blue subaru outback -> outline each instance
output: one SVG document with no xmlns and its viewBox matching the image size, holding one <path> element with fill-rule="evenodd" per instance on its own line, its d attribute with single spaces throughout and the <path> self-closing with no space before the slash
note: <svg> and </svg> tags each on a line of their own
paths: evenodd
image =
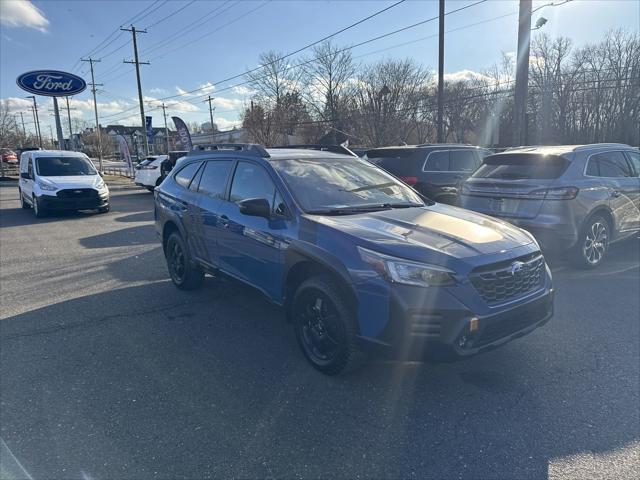
<svg viewBox="0 0 640 480">
<path fill-rule="evenodd" d="M 384 350 L 405 358 L 420 356 L 466 357 L 495 347 L 526 334 L 547 322 L 553 314 L 553 293 L 551 275 L 536 241 L 527 232 L 507 223 L 455 207 L 433 203 L 382 169 L 347 153 L 280 148 L 266 150 L 258 145 L 206 145 L 188 154 L 155 191 L 155 217 L 172 281 L 181 290 L 200 287 L 205 273 L 224 274 L 255 287 L 275 303 L 284 307 L 305 356 L 314 367 L 327 374 L 337 374 L 353 367 L 372 350 Z"/>
</svg>

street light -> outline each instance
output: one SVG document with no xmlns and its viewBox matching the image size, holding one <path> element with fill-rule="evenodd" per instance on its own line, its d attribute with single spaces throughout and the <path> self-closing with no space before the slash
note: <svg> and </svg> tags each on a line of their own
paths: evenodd
<svg viewBox="0 0 640 480">
<path fill-rule="evenodd" d="M 541 28 L 546 24 L 548 20 L 546 18 L 542 17 L 541 17 L 536 21 L 535 26 L 535 27 L 530 30 L 532 31 L 537 30 Z"/>
</svg>

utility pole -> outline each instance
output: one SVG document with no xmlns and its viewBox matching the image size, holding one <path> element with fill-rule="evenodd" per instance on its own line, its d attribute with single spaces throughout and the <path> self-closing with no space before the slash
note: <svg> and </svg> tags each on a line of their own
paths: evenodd
<svg viewBox="0 0 640 480">
<path fill-rule="evenodd" d="M 161 106 L 161 107 L 163 111 L 164 122 L 165 130 L 166 143 L 167 153 L 168 154 L 170 150 L 170 146 L 168 130 L 167 123 L 166 110 L 166 106 L 163 102 Z"/>
<path fill-rule="evenodd" d="M 102 86 L 102 84 L 96 84 L 95 82 L 93 64 L 102 61 L 100 60 L 96 60 L 90 57 L 87 59 L 81 59 L 82 62 L 90 62 L 91 79 L 92 79 L 91 83 L 94 105 L 94 109 L 96 126 L 96 130 L 98 142 L 99 171 L 102 172 L 103 170 L 102 145 L 101 140 L 101 135 L 98 116 L 98 110 L 96 96 L 96 86 Z"/>
<path fill-rule="evenodd" d="M 26 142 L 26 130 L 24 120 L 23 113 L 24 112 L 20 111 L 21 122 L 22 124 L 23 136 Z"/>
<path fill-rule="evenodd" d="M 444 143 L 443 107 L 444 73 L 444 46 L 445 24 L 445 0 L 439 0 L 439 46 L 438 69 L 438 81 L 437 104 L 437 143 Z"/>
<path fill-rule="evenodd" d="M 209 103 L 209 107 L 210 119 L 211 127 L 212 143 L 215 143 L 215 135 L 213 119 L 213 112 L 215 109 L 215 107 L 212 107 L 212 102 L 214 99 L 209 94 L 208 99 L 204 101 Z"/>
<path fill-rule="evenodd" d="M 135 64 L 137 81 L 138 92 L 142 127 L 144 134 L 144 153 L 145 159 L 149 151 L 148 136 L 146 132 L 146 123 L 144 110 L 143 99 L 139 67 L 141 64 L 148 65 L 150 62 L 140 62 L 138 57 L 137 40 L 136 33 L 147 33 L 146 30 L 137 30 L 132 24 L 129 29 L 121 28 L 122 31 L 128 31 L 132 33 L 134 53 L 134 61 L 128 61 L 124 60 L 125 63 Z"/>
<path fill-rule="evenodd" d="M 513 143 L 514 147 L 525 144 L 527 98 L 528 82 L 531 26 L 532 0 L 520 0 L 519 9 L 518 45 L 517 54 L 516 76 L 514 106 L 514 122 Z"/>
<path fill-rule="evenodd" d="M 36 97 L 32 95 L 33 96 L 28 96 L 25 98 L 29 98 L 33 99 L 33 113 L 34 119 L 36 126 L 36 131 L 38 136 L 40 149 L 41 148 L 43 147 L 42 138 L 39 120 L 38 114 L 37 107 Z"/>
<path fill-rule="evenodd" d="M 64 150 L 64 136 L 62 130 L 62 125 L 61 125 L 59 109 L 57 98 L 55 95 L 53 98 L 53 102 L 55 119 L 56 131 L 58 142 L 58 150 Z"/>
<path fill-rule="evenodd" d="M 72 125 L 71 120 L 70 110 L 71 110 L 69 102 L 69 97 L 65 97 L 66 102 L 66 106 L 68 118 L 69 137 L 69 141 L 72 150 L 75 150 L 75 143 L 73 139 Z"/>
</svg>

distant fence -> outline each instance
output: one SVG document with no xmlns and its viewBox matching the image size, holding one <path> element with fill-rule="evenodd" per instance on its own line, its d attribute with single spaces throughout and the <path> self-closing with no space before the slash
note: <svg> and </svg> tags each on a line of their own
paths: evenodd
<svg viewBox="0 0 640 480">
<path fill-rule="evenodd" d="M 0 177 L 19 177 L 19 164 L 10 164 L 5 162 L 1 162 L 0 167 Z"/>
<path fill-rule="evenodd" d="M 118 166 L 103 166 L 103 173 L 109 175 L 116 176 L 120 176 L 129 178 L 133 178 L 135 173 L 127 167 L 123 166 L 122 167 Z"/>
</svg>

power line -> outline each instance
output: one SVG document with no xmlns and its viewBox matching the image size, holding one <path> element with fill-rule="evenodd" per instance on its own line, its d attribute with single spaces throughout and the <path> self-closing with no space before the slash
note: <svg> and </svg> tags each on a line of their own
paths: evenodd
<svg viewBox="0 0 640 480">
<path fill-rule="evenodd" d="M 83 57 L 87 57 L 96 53 L 100 50 L 105 48 L 122 35 L 122 32 L 120 31 L 120 27 L 118 27 L 101 42 L 95 47 L 90 51 L 83 55 L 77 60 L 72 69 L 75 69 L 77 65 L 81 65 L 81 60 Z M 122 22 L 120 25 L 121 26 L 127 23 L 133 22 L 142 14 L 151 8 L 156 4 L 160 2 L 160 0 L 156 0 L 141 11 L 135 15 Z M 119 34 L 112 41 L 103 46 L 102 45 L 110 39 L 114 34 Z"/>
<path fill-rule="evenodd" d="M 266 64 L 261 65 L 255 68 L 214 83 L 214 84 L 223 83 L 249 74 L 271 65 L 279 61 L 286 59 L 311 47 L 330 39 L 343 32 L 377 16 L 406 1 L 407 0 L 399 0 L 399 1 L 362 19 L 343 28 L 333 33 L 289 53 L 278 58 Z M 203 86 L 202 87 L 180 94 L 164 98 L 163 100 L 197 92 L 203 90 Z M 481 0 L 462 9 L 487 1 L 488 0 Z"/>
<path fill-rule="evenodd" d="M 223 9 L 233 0 L 226 0 L 226 1 L 209 12 L 196 21 L 185 24 L 178 28 L 175 32 L 152 45 L 146 50 L 142 52 L 146 55 L 172 42 L 175 38 L 180 37 L 185 35 L 185 30 L 188 30 L 188 34 L 199 28 L 210 21 L 209 17 L 218 12 L 218 15 L 220 15 L 241 2 L 238 0 L 226 9 Z"/>
<path fill-rule="evenodd" d="M 158 59 L 176 51 L 186 47 L 203 39 L 233 24 L 251 14 L 264 6 L 272 0 L 266 0 L 266 1 L 254 8 L 246 12 L 218 27 L 213 30 L 206 33 L 195 38 L 188 42 L 184 43 L 153 58 L 154 59 Z M 224 10 L 221 14 L 225 12 L 237 4 L 237 3 Z"/>
<path fill-rule="evenodd" d="M 176 10 L 170 13 L 164 17 L 152 24 L 146 27 L 146 29 L 148 29 L 152 28 L 161 23 L 167 19 L 172 17 L 184 10 L 197 1 L 193 0 L 188 3 L 184 5 Z"/>
</svg>

